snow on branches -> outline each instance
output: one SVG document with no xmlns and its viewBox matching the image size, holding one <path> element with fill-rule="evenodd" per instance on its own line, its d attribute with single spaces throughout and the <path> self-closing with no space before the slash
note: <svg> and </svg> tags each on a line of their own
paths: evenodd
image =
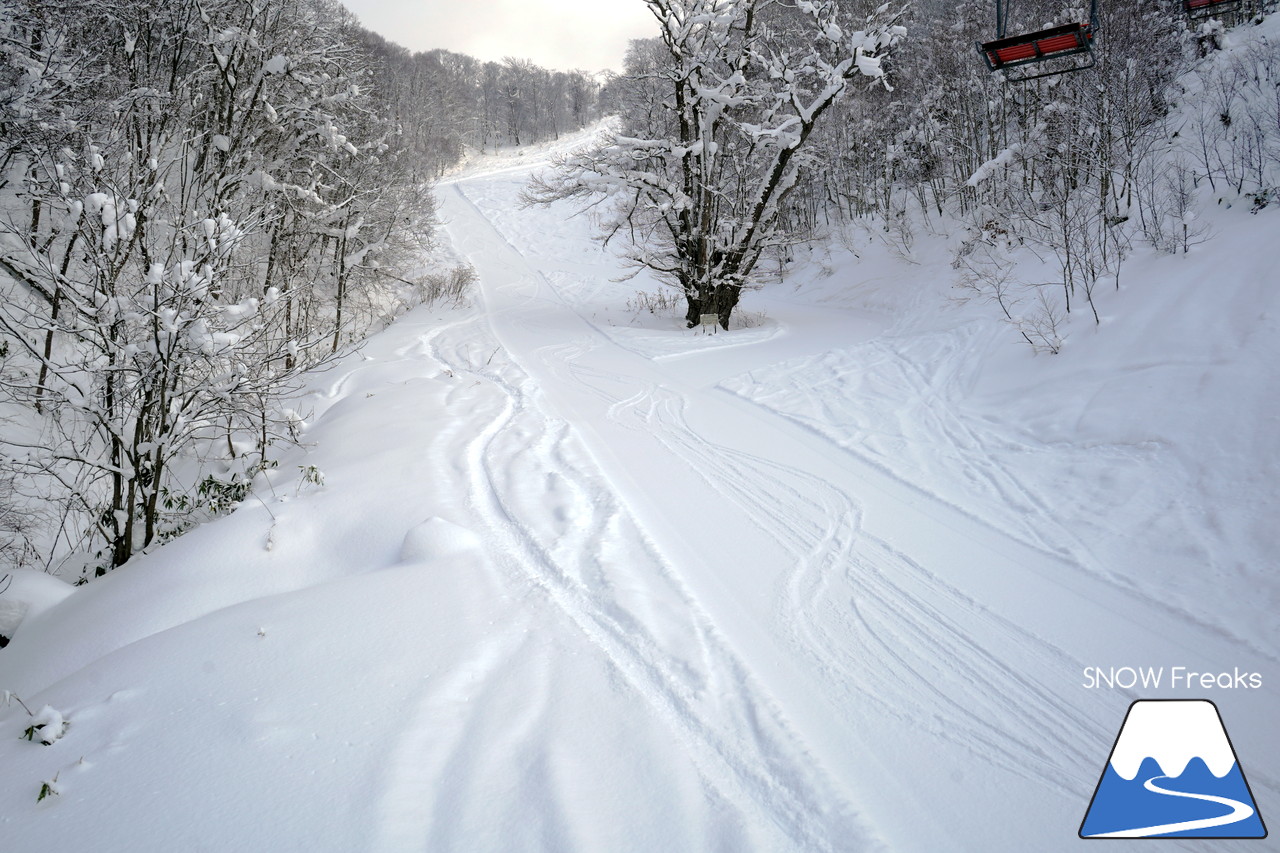
<svg viewBox="0 0 1280 853">
<path fill-rule="evenodd" d="M 780 217 L 781 205 L 806 166 L 802 151 L 815 126 L 858 77 L 888 87 L 883 61 L 893 43 L 905 33 L 885 7 L 856 24 L 833 2 L 780 3 L 775 0 L 646 0 L 661 32 L 655 41 L 633 45 L 626 76 L 612 84 L 624 125 L 598 148 L 565 158 L 554 175 L 536 180 L 526 197 L 533 204 L 574 197 L 607 211 L 604 240 L 624 236 L 630 261 L 654 271 L 684 292 L 690 326 L 706 314 L 717 314 L 725 327 L 763 252 L 793 240 Z"/>
<path fill-rule="evenodd" d="M 271 442 L 287 433 L 275 405 L 301 371 L 331 355 L 363 327 L 351 317 L 361 287 L 379 275 L 380 257 L 415 240 L 431 210 L 420 183 L 404 179 L 385 142 L 398 131 L 358 82 L 370 77 L 370 61 L 344 37 L 345 13 L 329 0 L 175 0 L 160 17 L 142 0 L 67 7 L 6 3 L 0 21 L 0 123 L 22 129 L 0 146 L 0 186 L 12 179 L 17 189 L 0 202 L 0 340 L 9 353 L 0 363 L 0 404 L 22 415 L 29 429 L 6 429 L 0 440 L 7 471 L 16 472 L 29 502 L 60 504 L 66 548 L 80 549 L 99 571 L 116 566 L 191 524 L 206 474 L 243 478 L 266 463 Z"/>
</svg>

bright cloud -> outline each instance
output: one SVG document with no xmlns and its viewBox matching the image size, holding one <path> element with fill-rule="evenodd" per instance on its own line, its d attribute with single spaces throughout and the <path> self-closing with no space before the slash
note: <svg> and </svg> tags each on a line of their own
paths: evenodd
<svg viewBox="0 0 1280 853">
<path fill-rule="evenodd" d="M 655 34 L 655 23 L 641 0 L 470 0 L 463 2 L 440 0 L 341 0 L 366 27 L 414 51 L 442 48 L 497 62 L 507 56 L 530 59 L 540 65 L 553 69 L 619 70 L 628 40 Z"/>
</svg>

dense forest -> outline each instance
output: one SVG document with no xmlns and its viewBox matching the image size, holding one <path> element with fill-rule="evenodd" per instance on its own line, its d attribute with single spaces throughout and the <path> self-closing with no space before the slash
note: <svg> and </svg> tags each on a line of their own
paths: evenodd
<svg viewBox="0 0 1280 853">
<path fill-rule="evenodd" d="M 531 200 L 623 198 L 606 225 L 606 238 L 637 235 L 629 255 L 686 293 L 690 325 L 707 309 L 726 322 L 739 296 L 792 256 L 794 247 L 860 222 L 885 230 L 907 251 L 922 232 L 948 233 L 962 242 L 955 256 L 958 284 L 969 297 L 990 302 L 1036 349 L 1054 353 L 1062 346 L 1057 327 L 1066 314 L 1082 310 L 1097 320 L 1097 294 L 1121 286 L 1123 262 L 1136 244 L 1178 252 L 1205 236 L 1194 221 L 1192 198 L 1205 187 L 1259 207 L 1276 202 L 1280 175 L 1280 47 L 1262 40 L 1228 58 L 1221 50 L 1234 27 L 1249 28 L 1276 5 L 1259 2 L 1184 3 L 1179 0 L 1000 3 L 1008 36 L 1079 24 L 1089 32 L 1088 52 L 992 73 L 976 47 L 998 35 L 995 0 L 884 5 L 862 0 L 798 4 L 652 0 L 664 34 L 631 45 L 624 75 L 605 85 L 604 110 L 623 117 L 616 142 L 565 162 L 560 176 L 538 188 Z M 1038 269 L 1033 279 L 1020 278 L 1029 258 Z M 698 28 L 699 14 L 722 28 Z M 839 86 L 842 97 L 820 100 Z"/>
<path fill-rule="evenodd" d="M 1280 45 L 1264 45 L 1228 59 L 1217 52 L 1230 26 L 1258 21 L 1275 3 L 1223 3 L 1229 12 L 1192 18 L 1184 2 L 1096 2 L 1090 68 L 1076 58 L 1031 68 L 1031 74 L 1067 67 L 1084 69 L 1021 83 L 1006 81 L 1017 72 L 991 74 L 974 47 L 996 35 L 993 2 L 972 0 L 955 4 L 923 6 L 909 29 L 918 36 L 892 56 L 894 91 L 874 90 L 843 103 L 844 114 L 826 127 L 811 192 L 797 198 L 791 210 L 794 226 L 805 233 L 832 217 L 875 217 L 909 246 L 917 229 L 936 227 L 947 216 L 964 226 L 964 238 L 955 259 L 960 285 L 976 298 L 990 300 L 1033 346 L 1053 353 L 1059 348 L 1058 317 L 1083 310 L 1096 322 L 1098 291 L 1122 286 L 1124 259 L 1136 244 L 1172 253 L 1203 237 L 1194 220 L 1191 201 L 1200 188 L 1241 196 L 1259 206 L 1275 200 L 1280 180 Z M 1090 20 L 1089 5 L 1025 2 L 1006 5 L 1024 31 Z M 1042 261 L 1039 279 L 1018 281 L 1014 268 L 1030 256 Z"/>
<path fill-rule="evenodd" d="M 276 464 L 271 447 L 292 437 L 298 416 L 282 404 L 303 373 L 339 353 L 409 305 L 460 293 L 468 271 L 424 268 L 434 232 L 431 182 L 472 148 L 533 143 L 595 120 L 598 83 L 584 72 L 552 72 L 516 58 L 495 64 L 440 50 L 415 55 L 366 30 L 336 0 L 183 0 L 63 3 L 6 0 L 0 4 L 0 261 L 0 553 L 5 564 L 54 566 L 71 558 L 74 572 L 101 573 L 243 499 L 256 472 Z"/>
</svg>

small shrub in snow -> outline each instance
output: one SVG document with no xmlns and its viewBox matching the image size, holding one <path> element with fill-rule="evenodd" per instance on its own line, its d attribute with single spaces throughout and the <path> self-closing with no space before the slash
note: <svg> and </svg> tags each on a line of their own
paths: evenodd
<svg viewBox="0 0 1280 853">
<path fill-rule="evenodd" d="M 1057 329 L 1062 320 L 1062 313 L 1052 301 L 1046 297 L 1043 286 L 1028 285 L 1018 280 L 1014 261 L 998 248 L 993 238 L 1008 236 L 1000 227 L 989 222 L 981 238 L 966 243 L 961 247 L 952 266 L 961 271 L 955 287 L 967 293 L 957 299 L 961 304 L 974 299 L 997 304 L 1005 321 L 1018 330 L 1024 340 L 1038 352 L 1058 353 L 1063 345 Z M 1024 295 L 1028 289 L 1035 289 L 1037 304 L 1028 310 L 1019 310 L 1025 303 Z"/>
<path fill-rule="evenodd" d="M 210 473 L 199 482 L 194 494 L 175 493 L 167 488 L 161 488 L 160 504 L 163 510 L 159 541 L 166 542 L 181 535 L 204 521 L 232 512 L 252 492 L 252 481 L 258 472 L 275 467 L 279 464 L 271 460 L 263 460 L 249 468 L 244 474 L 234 473 L 226 480 Z"/>
<path fill-rule="evenodd" d="M 204 501 L 210 512 L 216 515 L 225 514 L 246 498 L 251 489 L 251 478 L 241 478 L 234 475 L 230 481 L 219 479 L 210 474 L 197 486 L 197 496 Z"/>
<path fill-rule="evenodd" d="M 22 700 L 13 692 L 6 690 L 0 696 L 0 704 L 6 707 L 10 705 L 14 702 L 17 702 L 29 716 L 34 716 L 30 711 Z"/>
<path fill-rule="evenodd" d="M 65 735 L 69 724 L 60 712 L 47 705 L 36 714 L 32 715 L 31 724 L 25 729 L 22 737 L 28 741 L 39 742 L 47 746 L 51 746 Z"/>
<path fill-rule="evenodd" d="M 436 273 L 425 275 L 419 283 L 420 297 L 423 303 L 431 306 L 443 300 L 453 307 L 460 307 L 467 304 L 468 295 L 475 283 L 477 278 L 474 268 L 468 265 L 459 265 L 444 273 Z"/>
<path fill-rule="evenodd" d="M 763 311 L 748 311 L 739 309 L 734 315 L 734 327 L 739 328 L 754 328 L 763 325 L 767 319 L 767 314 Z"/>
<path fill-rule="evenodd" d="M 298 487 L 298 492 L 300 493 L 304 484 L 308 484 L 319 488 L 324 486 L 324 473 L 314 465 L 298 466 L 303 475 Z"/>
<path fill-rule="evenodd" d="M 29 741 L 38 741 L 46 745 L 51 745 L 65 735 L 69 725 L 62 713 L 47 705 L 34 715 L 17 694 L 7 691 L 3 691 L 1 704 L 7 706 L 13 702 L 17 702 L 32 720 L 21 737 Z"/>
<path fill-rule="evenodd" d="M 1028 314 L 1014 318 L 1014 324 L 1036 351 L 1052 354 L 1059 354 L 1063 345 L 1063 340 L 1059 332 L 1059 327 L 1065 318 L 1062 311 L 1042 290 L 1037 291 L 1038 303 Z"/>
<path fill-rule="evenodd" d="M 38 803 L 51 796 L 59 795 L 61 792 L 57 785 L 58 773 L 53 778 L 42 783 L 37 799 Z"/>
<path fill-rule="evenodd" d="M 651 314 L 660 315 L 672 313 L 683 310 L 684 297 L 679 291 L 664 289 L 656 292 L 637 291 L 634 297 L 628 299 L 626 303 L 626 309 L 634 314 L 639 314 L 645 311 Z"/>
<path fill-rule="evenodd" d="M 1256 214 L 1270 204 L 1275 203 L 1280 203 L 1280 187 L 1258 189 L 1258 191 L 1244 194 L 1252 202 L 1250 212 Z"/>
</svg>

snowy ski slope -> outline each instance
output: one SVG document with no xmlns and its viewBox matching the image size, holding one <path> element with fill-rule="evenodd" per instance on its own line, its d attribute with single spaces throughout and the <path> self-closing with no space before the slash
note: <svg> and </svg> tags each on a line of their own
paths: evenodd
<svg viewBox="0 0 1280 853">
<path fill-rule="evenodd" d="M 59 851 L 769 850 L 1045 851 L 1070 849 L 1127 705 L 1150 690 L 1084 687 L 1084 667 L 1147 666 L 1262 673 L 1261 688 L 1160 692 L 1217 701 L 1265 819 L 1279 801 L 1277 555 L 1277 278 L 1256 246 L 1275 229 L 1275 212 L 1215 211 L 1218 237 L 1186 258 L 1137 258 L 1102 330 L 1079 324 L 1061 357 L 1035 356 L 982 309 L 949 304 L 945 242 L 922 246 L 910 266 L 868 235 L 823 278 L 816 263 L 743 302 L 763 323 L 711 337 L 684 330 L 678 319 L 627 309 L 618 266 L 567 208 L 520 209 L 516 196 L 539 157 L 478 160 L 438 189 L 453 249 L 475 265 L 481 282 L 471 309 L 413 312 L 314 382 L 303 443 L 243 507 L 28 618 L 0 659 L 0 689 L 64 713 L 71 726 L 52 747 L 19 740 L 27 714 L 15 704 L 0 709 L 0 836 L 11 849 Z M 301 478 L 307 464 L 324 471 L 323 487 Z M 55 779 L 58 795 L 35 802 L 41 783 Z M 1175 841 L 1170 849 L 1210 849 L 1211 842 Z"/>
</svg>

